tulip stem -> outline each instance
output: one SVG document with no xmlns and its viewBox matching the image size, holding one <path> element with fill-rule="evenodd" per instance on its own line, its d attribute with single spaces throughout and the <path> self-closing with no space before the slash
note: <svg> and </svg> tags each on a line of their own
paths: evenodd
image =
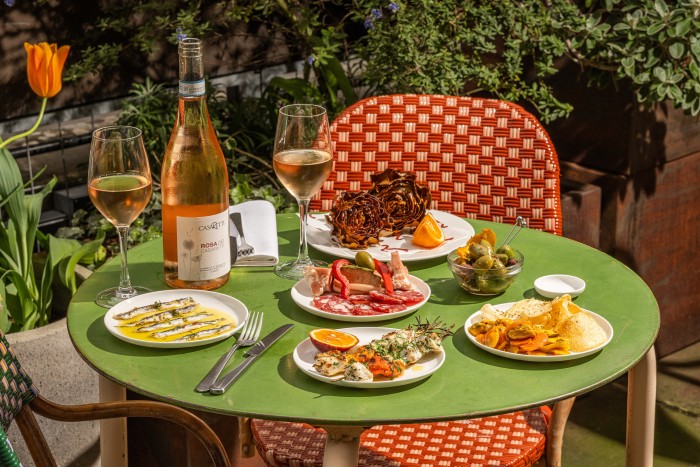
<svg viewBox="0 0 700 467">
<path fill-rule="evenodd" d="M 44 113 L 47 105 L 48 98 L 43 98 L 41 108 L 37 120 L 31 128 L 25 132 L 15 135 L 0 143 L 0 149 L 4 148 L 10 143 L 18 139 L 29 135 L 36 131 L 40 124 L 43 118 Z"/>
</svg>

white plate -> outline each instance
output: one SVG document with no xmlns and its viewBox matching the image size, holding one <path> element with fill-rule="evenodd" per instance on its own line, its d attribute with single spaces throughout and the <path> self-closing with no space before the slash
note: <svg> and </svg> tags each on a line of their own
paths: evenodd
<svg viewBox="0 0 700 467">
<path fill-rule="evenodd" d="M 390 260 L 392 251 L 399 251 L 402 262 L 406 262 L 437 258 L 445 256 L 453 250 L 464 245 L 469 238 L 475 234 L 474 228 L 466 220 L 446 212 L 434 210 L 428 210 L 440 225 L 447 240 L 440 246 L 430 249 L 417 246 L 412 243 L 412 234 L 406 234 L 380 238 L 379 244 L 370 246 L 365 250 L 378 260 L 386 262 Z M 308 215 L 307 239 L 309 244 L 318 250 L 341 258 L 354 259 L 357 250 L 342 247 L 332 240 L 330 235 L 331 227 L 325 219 L 325 214 Z"/>
<path fill-rule="evenodd" d="M 585 290 L 586 284 L 584 280 L 576 276 L 560 274 L 554 274 L 540 277 L 534 281 L 534 286 L 537 292 L 541 295 L 548 298 L 556 298 L 567 293 L 573 298 L 579 295 Z"/>
<path fill-rule="evenodd" d="M 470 316 L 467 320 L 464 327 L 467 337 L 477 346 L 493 354 L 512 359 L 518 360 L 538 362 L 551 362 L 572 360 L 590 355 L 599 351 L 609 343 L 613 336 L 613 329 L 610 323 L 603 317 L 593 312 L 586 310 L 582 310 L 588 314 L 601 326 L 607 337 L 606 341 L 599 346 L 582 352 L 572 352 L 566 355 L 552 355 L 542 356 L 518 354 L 492 348 L 485 345 L 477 341 L 476 338 L 469 333 L 468 328 L 473 324 L 481 320 L 481 312 L 478 311 Z M 495 309 L 506 310 L 512 306 L 515 302 L 494 305 Z"/>
<path fill-rule="evenodd" d="M 396 312 L 365 316 L 355 315 L 341 315 L 321 310 L 313 306 L 312 302 L 315 297 L 311 292 L 310 288 L 306 280 L 302 279 L 294 285 L 291 291 L 292 298 L 296 304 L 305 310 L 315 315 L 326 318 L 338 321 L 353 322 L 373 322 L 389 320 L 404 316 L 414 312 L 427 302 L 431 294 L 431 290 L 427 283 L 414 276 L 408 276 L 414 286 L 424 297 L 422 301 L 416 304 L 409 306 L 404 310 Z"/>
<path fill-rule="evenodd" d="M 109 332 L 118 338 L 126 342 L 141 346 L 163 348 L 179 348 L 199 346 L 219 341 L 227 338 L 239 330 L 247 319 L 248 315 L 247 307 L 240 301 L 232 297 L 220 293 L 198 290 L 179 289 L 175 290 L 168 290 L 146 293 L 124 301 L 110 308 L 104 317 L 104 322 Z M 188 342 L 159 342 L 136 339 L 121 333 L 118 326 L 120 322 L 112 317 L 116 314 L 124 312 L 136 307 L 149 305 L 157 301 L 170 301 L 191 296 L 195 301 L 203 306 L 218 310 L 229 315 L 236 324 L 234 328 L 224 333 L 207 338 Z"/>
<path fill-rule="evenodd" d="M 337 375 L 330 377 L 320 374 L 313 368 L 314 358 L 319 352 L 308 337 L 296 347 L 293 354 L 294 361 L 300 370 L 313 378 L 326 383 L 341 386 L 375 389 L 405 385 L 427 378 L 441 367 L 445 360 L 445 353 L 442 347 L 437 351 L 426 355 L 414 364 L 407 367 L 403 375 L 392 380 L 384 377 L 378 377 L 370 382 L 347 381 L 340 379 L 343 375 Z M 353 334 L 359 339 L 359 345 L 368 344 L 371 340 L 379 338 L 383 335 L 398 330 L 393 328 L 367 327 L 341 328 L 340 330 Z"/>
</svg>

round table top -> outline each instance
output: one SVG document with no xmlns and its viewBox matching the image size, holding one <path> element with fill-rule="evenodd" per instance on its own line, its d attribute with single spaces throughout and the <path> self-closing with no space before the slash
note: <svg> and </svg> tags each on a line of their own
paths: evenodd
<svg viewBox="0 0 700 467">
<path fill-rule="evenodd" d="M 294 323 L 294 328 L 267 350 L 222 396 L 195 392 L 194 387 L 233 342 L 233 337 L 207 346 L 179 349 L 157 349 L 128 344 L 110 334 L 102 321 L 107 310 L 96 305 L 93 300 L 99 291 L 118 282 L 119 260 L 111 260 L 83 283 L 71 301 L 67 318 L 69 333 L 77 350 L 98 373 L 138 393 L 182 406 L 223 414 L 323 424 L 370 426 L 385 423 L 401 423 L 481 417 L 541 405 L 587 392 L 622 375 L 645 355 L 654 343 L 660 322 L 658 306 L 649 288 L 634 272 L 612 257 L 575 241 L 524 228 L 512 244 L 526 256 L 522 273 L 506 292 L 496 297 L 476 297 L 462 290 L 454 280 L 444 257 L 408 264 L 411 273 L 427 282 L 433 291 L 428 302 L 413 314 L 393 320 L 356 325 L 401 328 L 416 322 L 416 317 L 455 323 L 455 334 L 442 342 L 447 356 L 444 365 L 427 379 L 404 386 L 379 389 L 361 389 L 335 386 L 314 380 L 298 370 L 291 354 L 312 328 L 350 328 L 356 323 L 334 321 L 312 315 L 296 305 L 289 294 L 294 282 L 276 276 L 270 267 L 233 267 L 229 283 L 216 291 L 238 298 L 251 310 L 264 312 L 263 336 L 284 323 Z M 540 363 L 514 360 L 487 353 L 468 340 L 463 327 L 466 319 L 486 303 L 504 303 L 534 296 L 533 280 L 540 276 L 554 273 L 571 274 L 585 279 L 588 287 L 575 303 L 608 319 L 615 332 L 611 342 L 597 354 L 569 361 Z M 129 250 L 129 265 L 132 283 L 156 290 L 167 289 L 162 276 L 162 243 L 157 239 Z M 298 243 L 298 216 L 281 214 L 277 219 L 281 261 L 295 256 Z M 488 226 L 504 239 L 511 226 L 469 219 L 477 232 Z M 243 360 L 243 351 L 237 351 L 227 370 Z M 313 258 L 333 259 L 310 248 Z"/>
</svg>

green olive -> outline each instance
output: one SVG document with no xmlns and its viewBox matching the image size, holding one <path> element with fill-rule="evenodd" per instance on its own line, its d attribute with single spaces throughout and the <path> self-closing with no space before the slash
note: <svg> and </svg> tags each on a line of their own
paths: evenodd
<svg viewBox="0 0 700 467">
<path fill-rule="evenodd" d="M 478 269 L 482 269 L 486 270 L 491 269 L 495 261 L 494 257 L 489 255 L 485 255 L 480 257 L 474 262 L 474 268 Z"/>
<path fill-rule="evenodd" d="M 504 264 L 496 257 L 495 258 L 490 270 L 490 273 L 492 277 L 502 277 L 506 275 L 507 271 Z"/>
<path fill-rule="evenodd" d="M 482 239 L 480 243 L 483 246 L 488 249 L 489 254 L 492 254 L 493 252 L 493 246 L 488 240 L 484 239 Z"/>
<path fill-rule="evenodd" d="M 505 245 L 498 248 L 497 253 L 507 255 L 508 259 L 512 259 L 515 258 L 515 253 L 513 249 L 513 248 L 508 245 Z"/>
<path fill-rule="evenodd" d="M 486 293 L 500 293 L 507 289 L 511 281 L 508 279 L 490 278 L 492 279 L 486 279 L 479 281 L 479 287 L 481 292 Z"/>
<path fill-rule="evenodd" d="M 502 253 L 498 253 L 494 255 L 502 264 L 506 264 L 508 260 L 509 259 L 507 255 Z"/>
<path fill-rule="evenodd" d="M 367 269 L 374 270 L 375 266 L 372 256 L 368 252 L 364 251 L 358 251 L 355 256 L 355 261 L 356 265 Z"/>
<path fill-rule="evenodd" d="M 476 260 L 484 256 L 489 256 L 490 254 L 488 247 L 476 243 L 472 243 L 469 247 L 470 258 Z"/>
</svg>

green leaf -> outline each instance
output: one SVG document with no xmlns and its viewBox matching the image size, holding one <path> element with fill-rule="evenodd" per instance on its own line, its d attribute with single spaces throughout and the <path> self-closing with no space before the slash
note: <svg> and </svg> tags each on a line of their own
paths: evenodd
<svg viewBox="0 0 700 467">
<path fill-rule="evenodd" d="M 661 67 L 655 67 L 653 70 L 653 75 L 660 81 L 666 81 L 667 77 L 667 74 L 665 69 Z"/>
<path fill-rule="evenodd" d="M 665 24 L 662 22 L 658 22 L 656 23 L 652 23 L 647 29 L 647 34 L 651 36 L 658 34 L 661 30 L 665 28 Z"/>
<path fill-rule="evenodd" d="M 692 20 L 691 18 L 687 18 L 677 23 L 675 27 L 675 33 L 677 37 L 682 37 L 686 35 L 690 30 L 692 25 Z"/>
<path fill-rule="evenodd" d="M 334 75 L 337 81 L 339 87 L 345 97 L 346 105 L 351 105 L 357 101 L 357 96 L 347 75 L 340 62 L 334 57 L 328 59 L 325 67 L 327 67 L 330 73 Z"/>
<path fill-rule="evenodd" d="M 104 231 L 97 238 L 80 246 L 68 257 L 64 257 L 58 270 L 61 282 L 71 290 L 71 293 L 76 293 L 77 287 L 75 276 L 75 268 L 78 263 L 85 258 L 90 257 L 94 257 L 95 254 L 102 245 L 105 237 Z"/>
<path fill-rule="evenodd" d="M 319 93 L 309 82 L 299 78 L 293 78 L 287 79 L 279 77 L 274 77 L 269 81 L 268 86 L 270 88 L 275 88 L 289 93 L 296 101 L 303 101 L 311 93 Z"/>
<path fill-rule="evenodd" d="M 633 58 L 631 57 L 625 57 L 620 62 L 622 66 L 625 70 L 627 74 L 631 74 L 634 70 L 634 66 L 635 62 Z"/>
<path fill-rule="evenodd" d="M 5 209 L 9 218 L 13 219 L 21 225 L 26 224 L 26 214 L 24 210 L 23 202 L 24 194 L 21 190 L 17 190 L 18 187 L 22 187 L 23 183 L 18 166 L 14 158 L 7 149 L 3 148 L 0 151 L 0 197 L 6 205 Z"/>
<path fill-rule="evenodd" d="M 663 0 L 655 0 L 654 4 L 654 8 L 659 14 L 662 17 L 668 14 L 669 10 L 668 11 L 668 7 L 666 4 Z"/>
<path fill-rule="evenodd" d="M 6 289 L 4 283 L 0 279 L 0 329 L 3 333 L 7 333 L 9 331 L 11 322 L 10 321 L 10 316 L 6 299 Z"/>
<path fill-rule="evenodd" d="M 684 55 L 685 51 L 685 46 L 680 42 L 675 42 L 669 46 L 669 53 L 674 59 L 678 59 L 682 57 Z"/>
<path fill-rule="evenodd" d="M 37 302 L 38 298 L 38 294 L 33 294 L 24 277 L 17 271 L 8 271 L 7 275 L 5 276 L 14 287 L 15 291 L 14 296 L 14 300 L 8 300 L 8 306 L 14 322 L 24 330 L 31 329 L 38 319 Z"/>
<path fill-rule="evenodd" d="M 81 246 L 79 241 L 72 239 L 58 238 L 50 234 L 46 236 L 48 240 L 48 245 L 47 249 L 49 253 L 49 262 L 52 269 L 56 268 L 63 259 L 69 257 L 78 250 Z M 102 238 L 104 238 L 104 233 L 102 233 Z"/>
<path fill-rule="evenodd" d="M 667 92 L 671 97 L 673 99 L 677 101 L 681 101 L 683 97 L 683 93 L 679 87 L 675 85 L 670 85 L 667 91 Z"/>
<path fill-rule="evenodd" d="M 48 324 L 51 316 L 53 292 L 52 287 L 54 273 L 53 275 L 54 270 L 51 266 L 50 261 L 47 260 L 44 266 L 41 278 L 39 292 L 39 298 L 37 306 L 38 312 L 37 325 L 42 326 Z"/>
</svg>

